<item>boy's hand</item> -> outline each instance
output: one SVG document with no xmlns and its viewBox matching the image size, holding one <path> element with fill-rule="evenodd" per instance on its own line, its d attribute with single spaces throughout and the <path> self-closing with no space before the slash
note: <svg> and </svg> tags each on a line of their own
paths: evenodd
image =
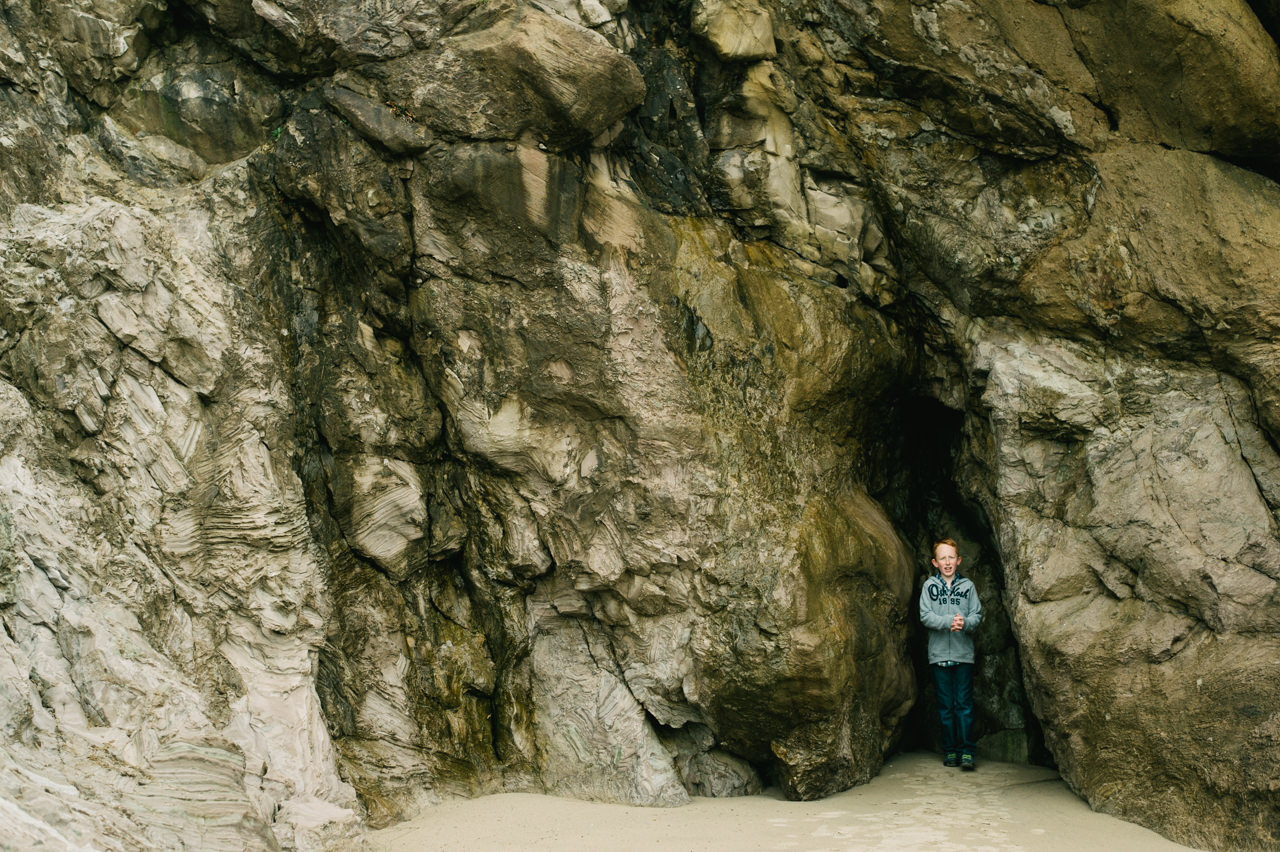
<svg viewBox="0 0 1280 852">
<path fill-rule="evenodd" d="M 964 626 L 964 618 L 962 614 L 957 613 L 953 617 L 951 625 L 951 630 L 954 631 L 962 630 Z"/>
</svg>

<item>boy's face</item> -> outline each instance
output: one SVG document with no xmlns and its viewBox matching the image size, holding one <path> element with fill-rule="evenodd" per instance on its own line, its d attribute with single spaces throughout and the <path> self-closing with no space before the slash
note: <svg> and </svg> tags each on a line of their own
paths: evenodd
<svg viewBox="0 0 1280 852">
<path fill-rule="evenodd" d="M 945 580 L 949 581 L 953 578 L 961 560 L 955 548 L 949 545 L 939 545 L 936 549 L 932 563 Z"/>
</svg>

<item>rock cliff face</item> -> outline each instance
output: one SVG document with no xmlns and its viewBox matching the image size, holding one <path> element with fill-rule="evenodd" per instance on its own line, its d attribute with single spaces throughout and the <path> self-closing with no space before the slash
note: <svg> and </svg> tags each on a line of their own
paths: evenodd
<svg viewBox="0 0 1280 852">
<path fill-rule="evenodd" d="M 780 784 L 790 798 L 816 798 L 871 778 L 889 749 L 929 737 L 913 607 L 934 534 L 957 534 L 986 604 L 978 708 L 986 755 L 1050 759 L 1092 805 L 1209 849 L 1270 849 L 1280 842 L 1280 455 L 1280 148 L 1280 20 L 1274 1 L 672 0 L 456 0 L 0 0 L 0 767 L 0 809 L 19 848 L 346 849 L 361 833 L 448 795 L 524 788 L 655 806 Z"/>
</svg>

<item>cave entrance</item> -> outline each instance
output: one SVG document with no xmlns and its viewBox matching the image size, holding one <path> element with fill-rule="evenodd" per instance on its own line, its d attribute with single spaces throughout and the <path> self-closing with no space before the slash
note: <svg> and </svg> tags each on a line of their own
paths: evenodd
<svg viewBox="0 0 1280 852">
<path fill-rule="evenodd" d="M 896 455 L 896 476 L 885 478 L 890 483 L 878 497 L 894 519 L 918 562 L 909 615 L 909 651 L 916 676 L 918 699 L 905 721 L 899 749 L 941 751 L 937 708 L 927 656 L 927 632 L 918 619 L 917 607 L 920 591 L 932 568 L 929 561 L 932 542 L 939 537 L 956 539 L 962 559 L 961 572 L 976 584 L 983 609 L 983 620 L 975 635 L 976 659 L 974 678 L 975 704 L 974 733 L 981 759 L 1055 766 L 1045 745 L 1042 727 L 1032 711 L 1023 682 L 1019 648 L 1004 603 L 1004 571 L 984 510 L 960 485 L 960 477 L 976 473 L 959 469 L 964 431 L 964 415 L 930 397 L 910 396 L 899 402 L 901 444 Z"/>
</svg>

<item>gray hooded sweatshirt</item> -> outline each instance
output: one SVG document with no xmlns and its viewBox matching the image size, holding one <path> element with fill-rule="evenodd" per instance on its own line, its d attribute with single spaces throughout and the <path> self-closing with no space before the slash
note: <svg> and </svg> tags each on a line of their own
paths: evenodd
<svg viewBox="0 0 1280 852">
<path fill-rule="evenodd" d="M 975 586 L 971 581 L 957 574 L 949 588 L 940 574 L 936 573 L 926 580 L 920 596 L 919 609 L 921 621 L 929 631 L 928 644 L 929 664 L 948 662 L 974 663 L 974 646 L 972 634 L 981 621 L 981 606 Z M 953 632 L 950 628 L 952 619 L 957 612 L 964 616 L 964 628 Z"/>
</svg>

